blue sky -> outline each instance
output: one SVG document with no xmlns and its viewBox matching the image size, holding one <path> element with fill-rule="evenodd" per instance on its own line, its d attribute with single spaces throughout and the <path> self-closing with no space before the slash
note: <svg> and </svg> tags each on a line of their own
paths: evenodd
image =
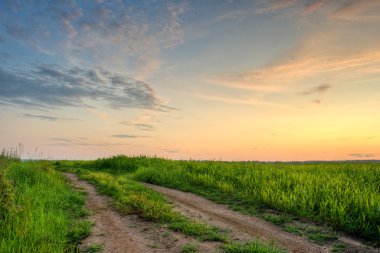
<svg viewBox="0 0 380 253">
<path fill-rule="evenodd" d="M 327 1 L 323 0 L 189 1 L 152 0 L 148 1 L 120 1 L 85 0 L 49 1 L 30 0 L 26 1 L 1 1 L 0 6 L 0 115 L 0 148 L 12 148 L 23 142 L 26 157 L 42 153 L 46 158 L 90 159 L 118 154 L 137 155 L 155 155 L 179 159 L 266 160 L 299 160 L 374 159 L 380 157 L 379 117 L 377 111 L 379 107 L 380 33 L 380 1 L 360 0 Z"/>
</svg>

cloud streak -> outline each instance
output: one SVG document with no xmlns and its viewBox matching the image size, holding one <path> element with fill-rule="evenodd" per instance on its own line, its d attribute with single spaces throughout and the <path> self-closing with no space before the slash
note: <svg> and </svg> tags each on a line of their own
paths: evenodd
<svg viewBox="0 0 380 253">
<path fill-rule="evenodd" d="M 316 0 L 312 2 L 307 5 L 306 6 L 303 12 L 305 13 L 303 14 L 310 14 L 316 12 L 323 7 L 324 4 L 326 4 L 327 0 Z"/>
<path fill-rule="evenodd" d="M 64 118 L 56 117 L 45 115 L 38 115 L 28 114 L 26 113 L 21 116 L 24 118 L 37 119 L 45 121 L 58 121 L 62 120 L 67 121 L 78 121 L 74 119 L 70 119 Z"/>
<path fill-rule="evenodd" d="M 88 68 L 74 67 L 67 69 L 57 66 L 40 65 L 28 72 L 19 72 L 10 70 L 0 69 L 0 102 L 18 105 L 39 107 L 45 108 L 71 106 L 80 107 L 92 107 L 91 102 L 103 101 L 110 107 L 115 109 L 132 108 L 139 108 L 166 111 L 170 110 L 169 107 L 165 106 L 156 95 L 152 87 L 147 83 L 133 79 L 127 76 L 116 74 L 100 68 Z"/>
<path fill-rule="evenodd" d="M 264 14 L 271 13 L 275 13 L 297 15 L 310 15 L 318 13 L 322 15 L 326 15 L 327 18 L 331 18 L 336 20 L 353 21 L 360 21 L 358 22 L 375 20 L 380 18 L 379 12 L 380 8 L 380 2 L 376 0 L 371 1 L 367 0 L 344 0 L 338 1 L 316 0 L 307 1 L 293 0 L 271 0 L 267 1 L 259 1 L 259 8 L 256 9 L 256 13 Z"/>
<path fill-rule="evenodd" d="M 127 126 L 132 126 L 138 129 L 139 130 L 146 131 L 150 131 L 154 130 L 154 126 L 150 124 L 142 123 L 135 123 L 128 121 L 121 121 L 123 122 L 119 122 L 119 124 Z"/>
<path fill-rule="evenodd" d="M 302 93 L 300 94 L 305 95 L 310 95 L 316 93 L 320 95 L 326 93 L 331 87 L 332 86 L 326 83 L 324 84 L 322 84 L 309 90 Z"/>
<path fill-rule="evenodd" d="M 58 49 L 67 57 L 69 61 L 87 65 L 96 62 L 96 64 L 105 66 L 117 63 L 123 67 L 133 71 L 136 78 L 145 80 L 162 66 L 159 53 L 164 49 L 173 47 L 183 42 L 183 35 L 181 15 L 186 11 L 187 5 L 181 2 L 161 1 L 148 2 L 138 1 L 132 4 L 117 0 L 87 2 L 78 0 L 62 1 L 50 1 L 46 2 L 37 0 L 25 1 L 14 0 L 3 3 L 0 22 L 8 36 L 38 49 L 42 52 L 56 51 Z"/>
<path fill-rule="evenodd" d="M 350 154 L 347 154 L 350 156 L 354 158 L 372 158 L 376 157 L 376 155 L 372 153 L 354 153 Z"/>
<path fill-rule="evenodd" d="M 283 89 L 283 84 L 289 83 L 307 78 L 313 77 L 317 75 L 342 72 L 347 70 L 360 72 L 362 69 L 374 64 L 380 64 L 380 48 L 372 50 L 369 50 L 342 55 L 340 54 L 334 55 L 314 54 L 315 52 L 308 52 L 301 50 L 287 62 L 264 68 L 240 73 L 225 73 L 218 75 L 209 75 L 204 77 L 204 80 L 213 83 L 238 88 L 248 89 L 266 92 L 277 92 Z"/>
<path fill-rule="evenodd" d="M 258 107 L 280 108 L 284 108 L 285 105 L 283 105 L 277 104 L 262 100 L 253 98 L 245 99 L 247 98 L 241 98 L 231 97 L 216 95 L 210 95 L 197 93 L 193 93 L 193 97 L 194 96 L 198 98 L 206 100 L 219 102 L 227 104 L 236 104 L 253 106 Z"/>
<path fill-rule="evenodd" d="M 145 136 L 134 135 L 122 134 L 115 134 L 117 135 L 112 135 L 112 137 L 124 139 L 131 139 L 138 138 L 147 137 Z"/>
<path fill-rule="evenodd" d="M 365 0 L 356 0 L 354 1 L 347 1 L 338 8 L 331 13 L 331 17 L 337 19 L 341 19 L 349 21 L 365 21 L 379 19 L 380 17 L 379 13 L 380 9 L 380 2 L 376 0 L 371 1 Z"/>
<path fill-rule="evenodd" d="M 301 93 L 301 95 L 313 95 L 315 94 L 319 97 L 313 101 L 316 102 L 314 103 L 320 104 L 322 100 L 322 98 L 327 92 L 327 91 L 331 89 L 331 85 L 326 83 L 319 85 Z"/>
<path fill-rule="evenodd" d="M 54 143 L 47 144 L 50 146 L 63 147 L 82 146 L 91 146 L 100 147 L 119 146 L 127 146 L 130 144 L 122 143 L 108 143 L 110 142 L 97 143 L 87 142 L 82 140 L 83 138 L 74 139 L 70 139 L 66 138 L 57 137 L 48 139 Z"/>
<path fill-rule="evenodd" d="M 270 13 L 290 7 L 296 3 L 296 0 L 272 0 L 268 1 L 262 1 L 262 5 L 265 5 L 262 7 L 257 9 L 256 12 L 259 13 Z"/>
</svg>

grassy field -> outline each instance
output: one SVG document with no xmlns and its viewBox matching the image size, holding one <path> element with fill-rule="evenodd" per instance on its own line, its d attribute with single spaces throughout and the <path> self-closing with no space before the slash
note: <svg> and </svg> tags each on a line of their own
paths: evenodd
<svg viewBox="0 0 380 253">
<path fill-rule="evenodd" d="M 171 206 L 169 205 L 161 194 L 147 188 L 141 184 L 131 180 L 123 176 L 117 176 L 103 172 L 97 172 L 86 170 L 82 170 L 79 172 L 80 178 L 90 182 L 95 185 L 98 191 L 113 198 L 115 206 L 125 214 L 136 214 L 145 220 L 160 223 L 165 223 L 169 225 L 169 228 L 175 231 L 179 231 L 187 235 L 194 236 L 201 240 L 216 241 L 226 241 L 226 236 L 217 228 L 211 227 L 203 223 L 199 223 L 191 220 L 173 211 Z"/>
<path fill-rule="evenodd" d="M 173 210 L 171 205 L 167 203 L 162 194 L 154 191 L 131 179 L 133 174 L 127 173 L 122 169 L 119 170 L 102 163 L 101 167 L 95 166 L 96 170 L 91 169 L 94 165 L 94 161 L 84 161 L 78 162 L 63 161 L 59 162 L 55 162 L 55 167 L 59 170 L 78 174 L 80 178 L 91 183 L 96 187 L 97 191 L 113 198 L 113 203 L 117 209 L 125 214 L 135 214 L 145 220 L 165 225 L 170 229 L 196 238 L 200 241 L 214 241 L 221 242 L 226 252 L 237 253 L 249 252 L 260 253 L 280 253 L 285 251 L 269 243 L 258 241 L 247 242 L 243 244 L 239 243 L 234 243 L 227 232 L 215 227 L 210 226 L 205 223 L 196 221 L 185 216 Z M 195 245 L 184 245 L 183 252 L 198 252 Z M 135 158 L 128 162 L 133 166 L 137 164 Z M 104 165 L 107 169 L 101 169 Z M 120 167 L 125 168 L 124 164 Z M 136 168 L 131 170 L 138 170 Z"/>
<path fill-rule="evenodd" d="M 73 162 L 72 166 L 84 167 L 111 173 L 115 175 L 127 174 L 137 180 L 193 192 L 207 197 L 216 201 L 234 205 L 238 209 L 254 213 L 256 209 L 269 208 L 301 217 L 306 217 L 318 222 L 330 225 L 335 229 L 379 244 L 380 240 L 380 163 L 327 163 L 305 164 L 236 162 L 196 161 L 175 161 L 157 158 L 116 156 L 112 158 L 86 162 Z"/>
<path fill-rule="evenodd" d="M 50 168 L 50 162 L 36 161 L 22 162 L 15 158 L 0 155 L 0 252 L 26 252 L 30 253 L 37 252 L 78 252 L 77 244 L 90 233 L 91 225 L 88 221 L 81 219 L 86 216 L 87 212 L 84 208 L 84 198 L 83 194 L 73 190 L 60 173 Z"/>
<path fill-rule="evenodd" d="M 120 156 L 92 161 L 58 161 L 51 163 L 44 161 L 35 161 L 23 162 L 18 159 L 1 155 L 0 163 L 0 252 L 77 252 L 77 244 L 90 233 L 91 224 L 83 219 L 87 213 L 83 208 L 84 200 L 83 194 L 72 189 L 63 176 L 51 167 L 63 170 L 66 168 L 95 185 L 98 191 L 112 197 L 117 208 L 127 214 L 136 214 L 145 220 L 167 224 L 171 229 L 202 240 L 223 241 L 225 252 L 281 252 L 276 247 L 255 241 L 242 244 L 234 244 L 224 232 L 216 228 L 192 220 L 173 211 L 161 194 L 147 188 L 137 181 L 147 182 L 196 193 L 218 202 L 228 204 L 237 210 L 255 215 L 269 208 L 298 217 L 306 217 L 322 224 L 327 224 L 336 230 L 345 232 L 378 245 L 380 244 L 380 163 L 326 163 L 306 164 L 199 161 L 176 161 L 158 158 Z M 263 215 L 262 217 L 275 223 L 283 223 L 284 216 Z M 188 245 L 186 251 L 194 250 L 194 245 Z M 299 228 L 289 226 L 283 228 L 294 230 Z"/>
</svg>

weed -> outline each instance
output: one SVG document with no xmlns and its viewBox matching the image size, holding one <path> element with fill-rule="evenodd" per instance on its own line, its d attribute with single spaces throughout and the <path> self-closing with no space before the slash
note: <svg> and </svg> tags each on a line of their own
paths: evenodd
<svg viewBox="0 0 380 253">
<path fill-rule="evenodd" d="M 291 233 L 298 235 L 302 235 L 303 233 L 303 232 L 300 228 L 300 227 L 294 225 L 288 224 L 286 224 L 283 228 L 283 230 L 288 232 Z"/>
<path fill-rule="evenodd" d="M 188 243 L 184 245 L 181 250 L 182 253 L 194 253 L 198 252 L 198 245 L 190 243 Z"/>
<path fill-rule="evenodd" d="M 83 253 L 94 253 L 103 251 L 104 247 L 104 245 L 100 244 L 93 244 L 87 247 L 87 248 L 83 250 Z"/>
<path fill-rule="evenodd" d="M 148 244 L 148 248 L 149 247 L 153 249 L 159 248 L 158 247 L 158 245 L 154 243 L 150 244 Z"/>
<path fill-rule="evenodd" d="M 335 232 L 329 231 L 323 231 L 317 228 L 312 227 L 308 227 L 305 231 L 307 235 L 308 239 L 318 244 L 322 245 L 329 241 L 332 241 L 338 239 L 338 237 Z"/>
<path fill-rule="evenodd" d="M 81 220 L 77 222 L 76 222 L 74 226 L 71 226 L 68 232 L 67 237 L 69 242 L 76 245 L 81 241 L 90 235 L 91 231 L 92 222 L 85 220 Z"/>
<path fill-rule="evenodd" d="M 286 215 L 279 215 L 265 214 L 261 216 L 266 220 L 274 224 L 279 225 L 284 225 L 284 224 L 289 222 L 293 219 L 292 218 Z"/>
<path fill-rule="evenodd" d="M 225 246 L 224 247 L 226 253 L 284 253 L 285 251 L 278 248 L 273 244 L 261 243 L 263 242 L 255 241 L 251 241 L 241 244 L 242 243 L 237 243 L 229 244 Z"/>
<path fill-rule="evenodd" d="M 171 235 L 170 231 L 166 231 L 161 235 L 164 237 L 169 237 Z"/>
<path fill-rule="evenodd" d="M 338 243 L 340 244 L 336 244 L 332 246 L 334 247 L 330 250 L 333 252 L 339 252 L 343 251 L 346 247 L 346 245 L 342 243 Z"/>
</svg>

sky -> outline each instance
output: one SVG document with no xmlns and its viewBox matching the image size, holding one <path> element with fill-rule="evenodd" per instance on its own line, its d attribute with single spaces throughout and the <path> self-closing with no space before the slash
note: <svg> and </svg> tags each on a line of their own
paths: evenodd
<svg viewBox="0 0 380 253">
<path fill-rule="evenodd" d="M 195 0 L 176 1 L 162 0 L 135 1 L 109 0 L 2 0 L 0 6 L 0 148 L 15 149 L 21 143 L 23 147 L 22 157 L 50 159 L 92 159 L 122 154 L 156 156 L 174 159 L 283 161 L 380 159 L 380 0 Z"/>
</svg>

